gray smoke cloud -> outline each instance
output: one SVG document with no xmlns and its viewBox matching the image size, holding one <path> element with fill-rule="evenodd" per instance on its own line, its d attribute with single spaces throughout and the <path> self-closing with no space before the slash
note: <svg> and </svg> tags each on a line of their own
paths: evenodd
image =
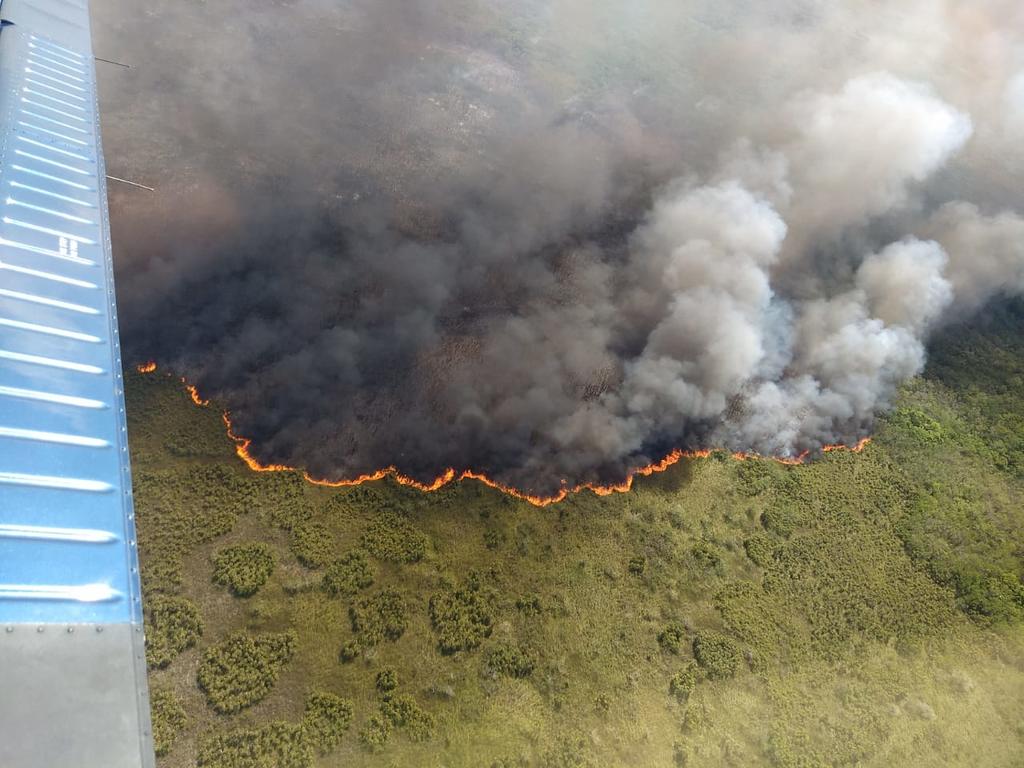
<svg viewBox="0 0 1024 768">
<path fill-rule="evenodd" d="M 130 355 L 171 366 L 228 407 L 259 457 L 338 479 L 392 464 L 420 478 L 469 467 L 530 491 L 551 492 L 564 483 L 613 480 L 674 448 L 714 447 L 786 456 L 864 437 L 902 383 L 922 370 L 929 334 L 981 309 L 994 297 L 1024 294 L 1024 8 L 1010 0 L 845 0 L 827 5 L 808 2 L 549 0 L 509 3 L 294 0 L 255 7 L 239 0 L 199 5 L 94 0 L 96 51 L 134 66 L 100 73 L 105 143 L 110 172 L 156 185 L 154 195 L 113 187 L 111 200 L 124 341 Z"/>
</svg>

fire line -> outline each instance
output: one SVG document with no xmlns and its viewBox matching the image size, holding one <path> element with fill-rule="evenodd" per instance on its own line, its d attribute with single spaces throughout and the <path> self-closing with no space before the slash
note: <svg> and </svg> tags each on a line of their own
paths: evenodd
<svg viewBox="0 0 1024 768">
<path fill-rule="evenodd" d="M 227 435 L 234 444 L 236 455 L 254 472 L 299 472 L 306 481 L 312 484 L 329 487 L 351 487 L 389 477 L 400 485 L 414 488 L 424 492 L 435 491 L 452 482 L 470 479 L 539 507 L 545 507 L 562 501 L 570 495 L 588 490 L 601 497 L 630 491 L 637 476 L 648 476 L 663 472 L 683 459 L 708 458 L 714 449 L 685 450 L 676 449 L 660 460 L 631 470 L 622 482 L 606 485 L 586 483 L 563 487 L 556 494 L 548 496 L 531 495 L 496 481 L 484 474 L 467 469 L 459 472 L 452 468 L 447 469 L 430 483 L 423 483 L 403 474 L 393 465 L 349 479 L 333 480 L 313 477 L 306 470 L 282 464 L 269 464 L 261 462 L 250 453 L 251 439 L 235 434 L 229 411 L 224 411 L 222 417 Z M 740 452 L 730 453 L 733 459 L 741 461 L 761 459 L 788 465 L 802 465 L 810 455 L 809 450 L 794 457 L 778 457 Z M 866 436 L 851 446 L 840 444 L 822 446 L 822 452 L 847 451 L 860 454 L 872 439 Z M 201 407 L 209 406 L 210 400 L 202 398 L 196 387 L 181 376 L 181 381 L 194 404 Z M 135 367 L 141 375 L 157 372 L 157 363 L 150 361 Z"/>
</svg>

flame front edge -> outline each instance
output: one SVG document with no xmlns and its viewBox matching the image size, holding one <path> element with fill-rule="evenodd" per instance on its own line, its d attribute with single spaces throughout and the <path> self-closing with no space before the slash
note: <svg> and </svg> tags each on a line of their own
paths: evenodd
<svg viewBox="0 0 1024 768">
<path fill-rule="evenodd" d="M 424 492 L 435 491 L 452 482 L 470 479 L 539 507 L 543 507 L 562 501 L 570 495 L 588 490 L 600 496 L 629 492 L 636 476 L 648 476 L 662 472 L 684 459 L 705 458 L 714 453 L 713 449 L 687 450 L 676 449 L 660 460 L 630 471 L 621 483 L 604 485 L 588 483 L 562 487 L 557 494 L 549 496 L 531 495 L 496 481 L 484 474 L 468 470 L 458 472 L 452 468 L 447 469 L 430 483 L 423 483 L 401 473 L 392 465 L 351 479 L 331 480 L 311 476 L 307 471 L 287 465 L 262 463 L 250 453 L 251 439 L 235 434 L 228 410 L 221 415 L 227 435 L 234 442 L 236 455 L 254 472 L 278 472 L 285 471 L 300 472 L 305 480 L 311 484 L 329 487 L 349 487 L 389 477 L 400 485 L 414 488 Z M 767 459 L 786 465 L 802 465 L 811 453 L 806 451 L 795 457 L 767 457 L 752 453 L 734 452 L 730 455 L 736 460 Z M 872 440 L 866 436 L 851 446 L 840 444 L 822 446 L 822 452 L 847 451 L 859 454 Z M 194 404 L 201 407 L 209 406 L 210 401 L 201 397 L 196 387 L 182 377 L 181 381 Z M 136 366 L 138 373 L 147 374 L 157 372 L 157 363 L 150 361 Z"/>
</svg>

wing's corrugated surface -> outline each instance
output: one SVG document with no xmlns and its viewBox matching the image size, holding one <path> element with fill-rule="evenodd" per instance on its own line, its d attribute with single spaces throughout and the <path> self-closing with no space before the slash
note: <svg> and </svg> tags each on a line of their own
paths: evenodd
<svg viewBox="0 0 1024 768">
<path fill-rule="evenodd" d="M 105 186 L 87 2 L 83 0 L 2 0 L 0 39 L 0 627 L 0 766 L 136 766 L 152 764 L 142 638 L 142 623 Z"/>
</svg>

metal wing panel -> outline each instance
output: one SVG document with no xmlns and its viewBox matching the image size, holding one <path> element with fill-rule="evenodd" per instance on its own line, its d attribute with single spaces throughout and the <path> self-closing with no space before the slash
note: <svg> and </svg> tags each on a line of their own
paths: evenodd
<svg viewBox="0 0 1024 768">
<path fill-rule="evenodd" d="M 140 592 L 104 173 L 87 5 L 79 0 L 0 0 L 0 191 L 0 628 L 0 765 L 10 768 L 68 765 L 116 767 L 151 766 L 154 762 L 149 718 Z"/>
<path fill-rule="evenodd" d="M 6 1 L 2 15 L 15 23 L 0 33 L 0 131 L 0 464 L 0 622 L 113 622 L 138 620 L 140 612 L 118 348 L 94 74 L 86 6 L 69 0 Z"/>
</svg>

